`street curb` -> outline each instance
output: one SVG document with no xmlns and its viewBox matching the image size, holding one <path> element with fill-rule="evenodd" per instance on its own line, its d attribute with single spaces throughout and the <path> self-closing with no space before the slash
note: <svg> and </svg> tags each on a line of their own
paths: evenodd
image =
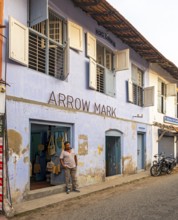
<svg viewBox="0 0 178 220">
<path fill-rule="evenodd" d="M 151 176 L 148 173 L 148 175 L 127 181 L 125 181 L 121 183 L 116 184 L 108 186 L 98 190 L 94 190 L 90 192 L 85 193 L 81 195 L 80 194 L 76 194 L 76 196 L 68 198 L 66 196 L 65 199 L 58 201 L 55 202 L 51 204 L 47 204 L 43 206 L 34 208 L 27 210 L 25 210 L 21 212 L 16 212 L 16 209 L 14 212 L 14 216 L 10 217 L 11 218 L 19 216 L 23 216 L 23 215 L 31 212 L 32 211 L 34 212 L 39 211 L 39 210 L 44 208 L 44 207 L 48 208 L 46 207 L 53 207 L 57 205 L 58 204 L 63 203 L 63 204 L 68 202 L 69 200 L 70 202 L 72 201 L 90 196 L 90 195 L 99 193 L 110 189 L 125 185 L 139 181 L 147 178 Z"/>
</svg>

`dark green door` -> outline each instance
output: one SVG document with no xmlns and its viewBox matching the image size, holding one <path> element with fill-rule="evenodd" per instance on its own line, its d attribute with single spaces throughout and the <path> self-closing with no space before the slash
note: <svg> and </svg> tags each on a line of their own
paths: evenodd
<svg viewBox="0 0 178 220">
<path fill-rule="evenodd" d="M 106 176 L 111 176 L 119 174 L 121 174 L 121 163 L 120 165 L 121 159 L 121 150 L 120 137 L 110 136 L 106 136 Z"/>
</svg>

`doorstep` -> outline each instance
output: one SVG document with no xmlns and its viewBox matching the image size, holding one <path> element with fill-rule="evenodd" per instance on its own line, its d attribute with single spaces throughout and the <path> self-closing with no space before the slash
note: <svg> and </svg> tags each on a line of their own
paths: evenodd
<svg viewBox="0 0 178 220">
<path fill-rule="evenodd" d="M 47 187 L 40 189 L 32 190 L 27 193 L 24 198 L 25 201 L 33 200 L 36 199 L 48 196 L 55 194 L 56 194 L 60 193 L 65 192 L 65 184 L 60 185 Z"/>
<path fill-rule="evenodd" d="M 71 194 L 67 194 L 64 192 L 59 193 L 52 195 L 46 196 L 42 198 L 39 198 L 19 203 L 14 205 L 14 215 L 22 214 L 23 213 L 28 212 L 42 208 L 68 201 L 72 199 L 81 198 L 94 193 L 102 191 L 125 184 L 140 180 L 141 179 L 149 177 L 150 175 L 149 171 L 146 171 L 126 176 L 117 176 L 117 178 L 108 180 L 104 182 L 92 185 L 87 186 L 80 188 L 81 193 L 73 192 L 69 193 Z"/>
</svg>

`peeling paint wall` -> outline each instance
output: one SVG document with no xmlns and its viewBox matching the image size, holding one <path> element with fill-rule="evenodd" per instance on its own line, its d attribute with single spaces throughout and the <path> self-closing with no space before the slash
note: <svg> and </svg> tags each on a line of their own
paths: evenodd
<svg viewBox="0 0 178 220">
<path fill-rule="evenodd" d="M 79 135 L 78 138 L 78 155 L 87 155 L 88 153 L 88 136 L 86 135 Z"/>
</svg>

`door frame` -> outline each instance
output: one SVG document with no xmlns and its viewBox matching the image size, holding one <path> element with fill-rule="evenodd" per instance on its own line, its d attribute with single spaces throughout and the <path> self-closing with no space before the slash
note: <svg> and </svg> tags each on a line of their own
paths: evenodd
<svg viewBox="0 0 178 220">
<path fill-rule="evenodd" d="M 31 152 L 31 134 L 32 124 L 45 125 L 64 127 L 69 127 L 70 129 L 70 142 L 71 142 L 73 146 L 75 146 L 74 143 L 74 124 L 70 123 L 57 122 L 45 121 L 40 120 L 36 119 L 29 119 L 29 140 L 30 146 L 29 155 L 29 159 L 31 155 L 30 156 Z M 29 180 L 28 178 L 29 184 L 29 192 L 30 190 L 30 159 L 29 162 Z"/>
<path fill-rule="evenodd" d="M 136 153 L 138 149 L 138 135 L 142 135 L 142 145 L 143 143 L 142 150 L 143 150 L 142 155 L 142 167 L 144 168 L 138 169 L 138 153 L 137 156 L 137 171 L 141 170 L 145 170 L 146 168 L 146 132 L 143 132 L 137 131 L 137 146 Z"/>
<path fill-rule="evenodd" d="M 123 172 L 122 161 L 123 149 L 122 151 L 123 141 L 123 132 L 119 131 L 121 130 L 114 129 L 110 129 L 110 130 L 105 131 L 105 177 L 107 178 L 114 177 L 112 176 L 106 176 L 106 161 L 107 163 L 106 158 L 106 137 L 112 136 L 113 137 L 119 137 L 120 139 L 120 174 L 117 174 L 113 176 L 122 175 Z"/>
</svg>

